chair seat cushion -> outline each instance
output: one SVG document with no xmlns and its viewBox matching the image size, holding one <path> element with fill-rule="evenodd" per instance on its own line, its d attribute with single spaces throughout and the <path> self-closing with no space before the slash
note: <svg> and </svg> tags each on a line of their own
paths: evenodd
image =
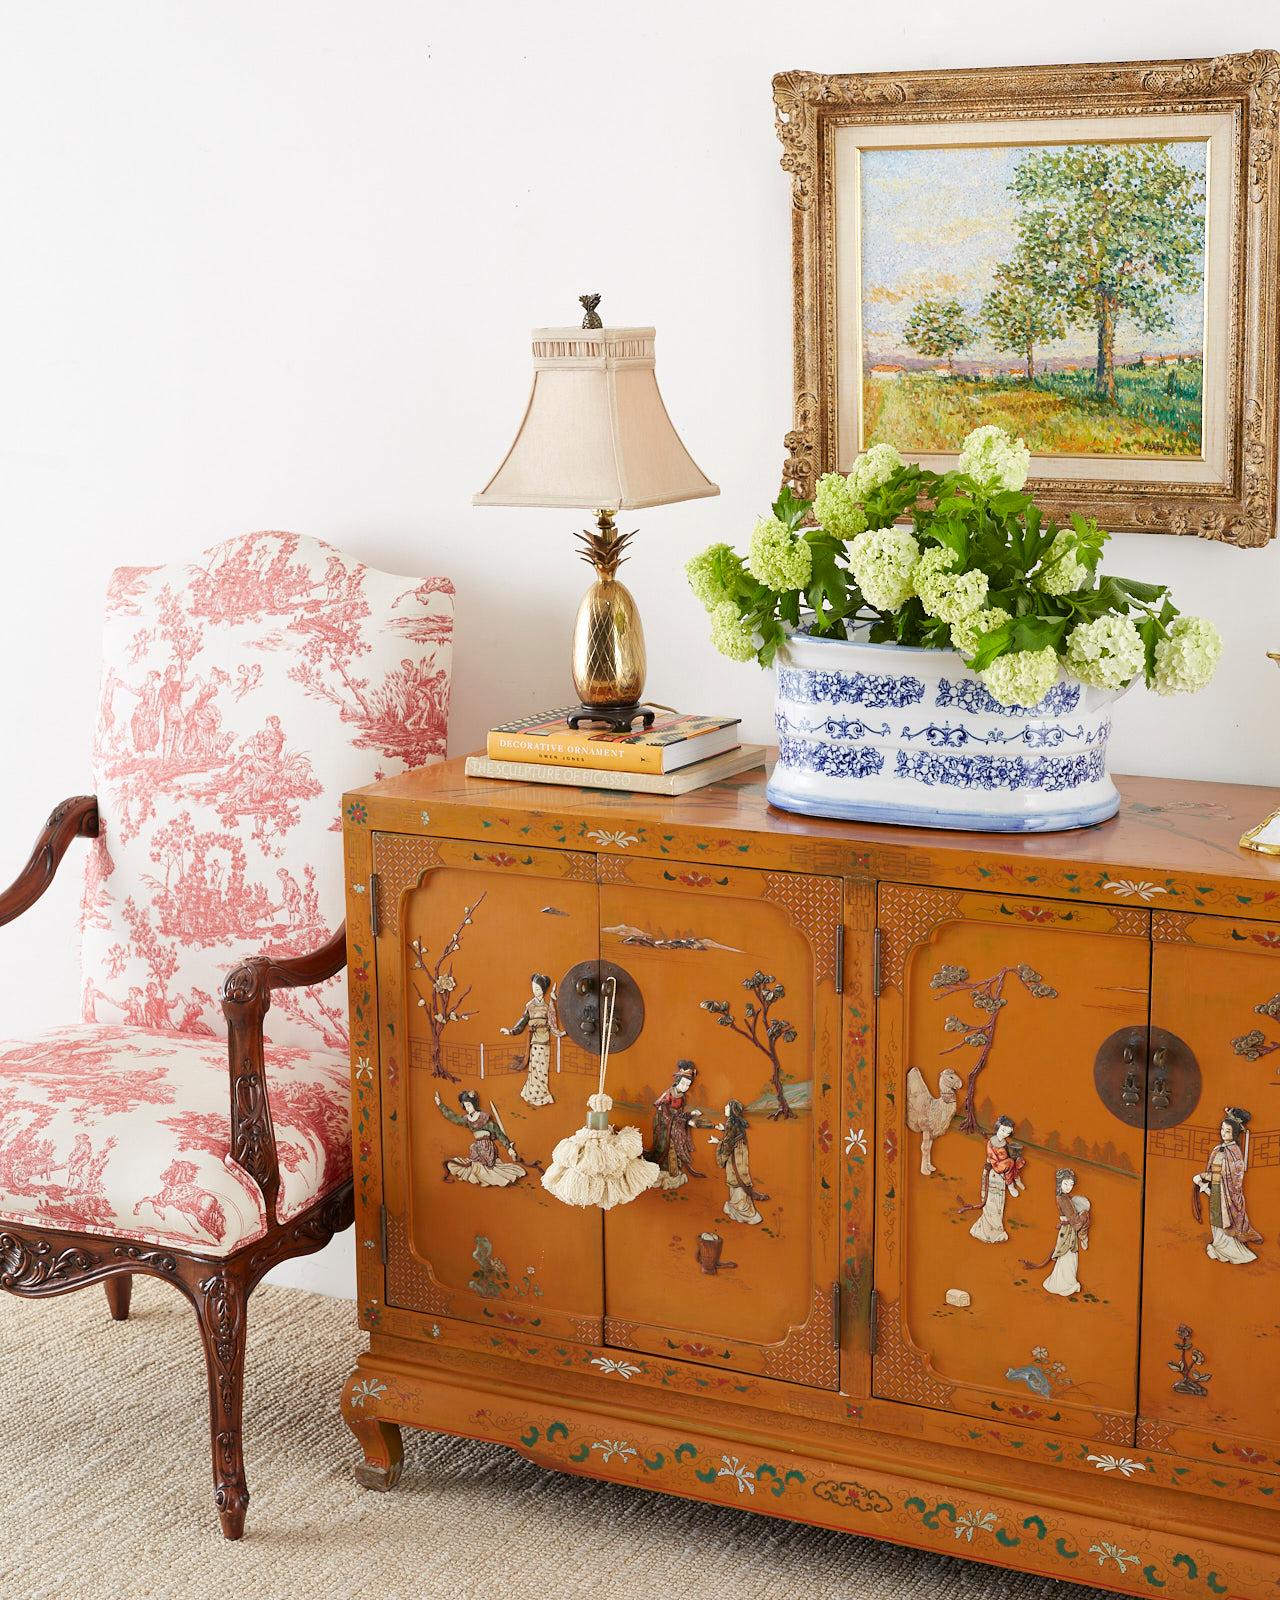
<svg viewBox="0 0 1280 1600">
<path fill-rule="evenodd" d="M 22 1039 L 0 1040 L 0 1222 L 117 1236 L 223 1257 L 265 1235 L 266 1208 L 255 1183 L 230 1158 L 230 1092 L 226 1042 L 211 1037 L 119 1025 L 81 1024 Z M 280 1219 L 286 1221 L 341 1185 L 351 1174 L 348 1064 L 343 1053 L 288 1046 L 266 1047 L 266 1076 L 281 1172 Z"/>
</svg>

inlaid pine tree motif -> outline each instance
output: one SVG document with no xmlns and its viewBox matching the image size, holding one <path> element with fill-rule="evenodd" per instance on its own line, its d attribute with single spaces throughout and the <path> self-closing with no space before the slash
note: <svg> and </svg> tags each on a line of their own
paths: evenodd
<svg viewBox="0 0 1280 1600">
<path fill-rule="evenodd" d="M 412 971 L 423 975 L 412 979 L 417 995 L 417 1006 L 422 1010 L 430 1033 L 433 1076 L 453 1081 L 459 1081 L 443 1064 L 443 1045 L 445 1032 L 451 1023 L 467 1020 L 476 1013 L 462 1009 L 471 989 L 469 984 L 459 992 L 454 965 L 466 929 L 472 925 L 475 914 L 486 897 L 487 890 L 472 904 L 465 907 L 462 920 L 446 942 L 433 965 L 418 939 L 411 941 L 409 947 L 412 959 Z"/>
<path fill-rule="evenodd" d="M 775 1004 L 785 997 L 785 987 L 772 976 L 758 970 L 741 984 L 753 997 L 744 1003 L 742 1023 L 735 1019 L 730 1002 L 723 1000 L 703 1000 L 700 1004 L 702 1009 L 715 1016 L 719 1025 L 735 1032 L 766 1057 L 770 1064 L 772 1087 L 777 1100 L 777 1108 L 769 1119 L 792 1118 L 796 1114 L 786 1096 L 778 1045 L 797 1041 L 798 1034 L 793 1024 L 772 1014 Z"/>
<path fill-rule="evenodd" d="M 944 1022 L 946 1031 L 959 1033 L 964 1036 L 941 1054 L 967 1049 L 976 1050 L 978 1054 L 967 1075 L 962 1113 L 962 1128 L 967 1133 L 977 1132 L 976 1093 L 978 1081 L 991 1056 L 1001 1015 L 1008 1002 L 1004 991 L 1009 978 L 1015 978 L 1027 993 L 1038 999 L 1057 998 L 1057 991 L 1043 980 L 1039 972 L 1026 963 L 1004 967 L 988 978 L 974 981 L 965 967 L 945 964 L 930 980 L 930 986 L 942 996 L 967 994 L 979 1017 L 971 1022 L 951 1013 Z"/>
</svg>

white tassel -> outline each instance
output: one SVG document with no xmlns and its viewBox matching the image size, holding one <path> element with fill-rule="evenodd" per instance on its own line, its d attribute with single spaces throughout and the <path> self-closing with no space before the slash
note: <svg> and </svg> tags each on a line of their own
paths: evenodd
<svg viewBox="0 0 1280 1600">
<path fill-rule="evenodd" d="M 617 981 L 611 976 L 605 980 L 608 991 L 602 1023 L 600 1090 L 589 1098 L 587 1124 L 556 1144 L 550 1165 L 541 1179 L 544 1187 L 564 1203 L 575 1206 L 594 1206 L 607 1210 L 630 1201 L 659 1183 L 660 1167 L 643 1157 L 643 1142 L 639 1129 L 631 1125 L 614 1130 L 608 1122 L 613 1103 L 604 1090 Z"/>
<path fill-rule="evenodd" d="M 597 1206 L 604 1211 L 632 1200 L 658 1183 L 661 1168 L 643 1157 L 643 1143 L 639 1129 L 631 1125 L 615 1130 L 609 1126 L 608 1116 L 613 1104 L 608 1094 L 590 1096 L 588 1124 L 562 1140 L 555 1146 L 550 1164 L 542 1179 L 543 1186 L 564 1203 L 577 1206 Z"/>
</svg>

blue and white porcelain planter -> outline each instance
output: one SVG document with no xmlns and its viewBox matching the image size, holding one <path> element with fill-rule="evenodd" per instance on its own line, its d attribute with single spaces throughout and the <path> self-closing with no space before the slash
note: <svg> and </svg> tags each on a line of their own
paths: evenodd
<svg viewBox="0 0 1280 1600">
<path fill-rule="evenodd" d="M 796 635 L 779 654 L 775 718 L 779 756 L 766 790 L 771 803 L 784 810 L 841 819 L 996 832 L 1046 832 L 1092 825 L 1114 816 L 1120 799 L 1107 770 L 1111 707 L 1123 691 L 1097 690 L 1065 677 L 1032 709 L 1001 706 L 957 653 Z"/>
</svg>

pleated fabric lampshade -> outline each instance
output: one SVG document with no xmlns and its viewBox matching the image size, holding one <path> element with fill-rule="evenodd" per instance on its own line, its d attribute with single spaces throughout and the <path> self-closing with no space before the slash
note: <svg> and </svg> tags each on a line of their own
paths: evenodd
<svg viewBox="0 0 1280 1600">
<path fill-rule="evenodd" d="M 656 381 L 654 327 L 583 327 L 535 329 L 532 336 L 534 375 L 527 406 L 513 442 L 498 469 L 472 503 L 481 506 L 587 507 L 595 512 L 596 529 L 576 534 L 597 577 L 578 609 L 573 642 L 573 679 L 581 704 L 568 723 L 602 722 L 619 731 L 628 731 L 637 719 L 650 726 L 655 712 L 641 703 L 647 667 L 644 633 L 634 598 L 616 576 L 632 535 L 616 529 L 614 513 L 716 495 L 720 491 L 696 465 L 670 420 Z M 599 296 L 586 296 L 591 321 Z"/>
<path fill-rule="evenodd" d="M 719 490 L 696 465 L 671 422 L 656 381 L 654 327 L 631 328 L 543 328 L 532 334 L 534 377 L 525 413 L 510 449 L 485 488 L 473 498 L 475 505 L 569 507 L 616 511 L 649 507 L 719 494 Z"/>
</svg>

